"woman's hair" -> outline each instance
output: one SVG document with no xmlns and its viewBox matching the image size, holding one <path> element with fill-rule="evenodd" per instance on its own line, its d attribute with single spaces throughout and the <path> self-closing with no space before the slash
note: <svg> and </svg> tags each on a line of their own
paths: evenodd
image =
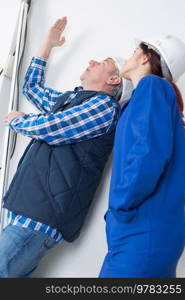
<svg viewBox="0 0 185 300">
<path fill-rule="evenodd" d="M 148 48 L 148 46 L 144 43 L 140 43 L 139 47 L 142 49 L 144 54 L 150 54 L 150 58 L 151 72 L 153 74 L 162 77 L 164 77 L 162 71 L 161 62 L 159 54 L 152 49 Z M 166 80 L 168 80 L 170 82 L 174 89 L 176 94 L 176 99 L 178 107 L 180 111 L 181 116 L 183 123 L 184 127 L 185 126 L 184 115 L 184 104 L 181 92 L 180 91 L 176 84 L 173 81 L 173 80 L 166 78 Z"/>
</svg>

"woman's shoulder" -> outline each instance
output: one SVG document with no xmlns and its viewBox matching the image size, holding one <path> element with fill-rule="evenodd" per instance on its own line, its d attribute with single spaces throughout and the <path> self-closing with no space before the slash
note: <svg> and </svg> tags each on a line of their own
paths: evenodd
<svg viewBox="0 0 185 300">
<path fill-rule="evenodd" d="M 141 79 L 139 83 L 152 82 L 161 82 L 166 81 L 166 79 L 159 76 L 152 74 L 148 74 L 150 75 L 145 76 L 142 78 Z"/>
<path fill-rule="evenodd" d="M 142 78 L 138 84 L 138 87 L 144 86 L 144 85 L 148 87 L 149 89 L 149 87 L 156 88 L 154 87 L 158 88 L 167 89 L 173 91 L 173 88 L 170 82 L 165 78 L 163 78 L 159 76 L 153 74 L 149 74 L 151 75 L 148 75 Z"/>
</svg>

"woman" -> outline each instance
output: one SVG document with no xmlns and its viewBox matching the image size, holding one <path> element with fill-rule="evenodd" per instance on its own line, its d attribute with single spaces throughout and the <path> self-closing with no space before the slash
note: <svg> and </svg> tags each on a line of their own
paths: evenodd
<svg viewBox="0 0 185 300">
<path fill-rule="evenodd" d="M 141 42 L 131 58 L 126 63 L 121 72 L 121 76 L 132 81 L 134 88 L 131 98 L 122 108 L 116 131 L 111 182 L 109 196 L 109 208 L 105 215 L 108 250 L 99 277 L 112 277 L 116 278 L 133 277 L 157 278 L 164 277 L 176 277 L 176 267 L 185 245 L 185 148 L 185 135 L 183 115 L 183 102 L 181 94 L 174 82 L 185 70 L 185 45 L 175 37 L 167 36 L 153 43 Z"/>
</svg>

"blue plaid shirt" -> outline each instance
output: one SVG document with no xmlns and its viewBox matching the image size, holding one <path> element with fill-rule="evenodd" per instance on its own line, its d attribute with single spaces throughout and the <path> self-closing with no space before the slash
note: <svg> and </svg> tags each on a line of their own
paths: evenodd
<svg viewBox="0 0 185 300">
<path fill-rule="evenodd" d="M 24 228 L 30 228 L 37 231 L 42 232 L 53 238 L 56 242 L 60 242 L 64 240 L 61 233 L 56 230 L 55 228 L 50 227 L 50 226 L 31 219 L 27 217 L 16 214 L 13 212 L 8 210 L 7 214 L 8 220 L 8 224 L 10 224 L 23 227 Z"/>
<path fill-rule="evenodd" d="M 100 95 L 86 100 L 81 104 L 66 110 L 54 113 L 51 111 L 57 100 L 63 93 L 44 86 L 45 78 L 45 72 L 47 61 L 37 57 L 33 57 L 30 65 L 26 74 L 25 81 L 23 87 L 23 93 L 29 101 L 39 109 L 41 113 L 37 114 L 32 113 L 26 114 L 13 118 L 9 123 L 9 127 L 16 132 L 37 140 L 44 141 L 50 145 L 60 145 L 74 143 L 93 138 L 106 133 L 109 129 L 117 123 L 117 114 L 118 106 L 112 101 L 112 97 L 108 95 Z M 49 227 L 48 225 L 42 224 L 26 217 L 17 215 L 11 212 L 8 212 L 9 222 L 15 225 L 20 225 L 24 227 L 29 227 L 46 233 L 55 238 L 57 241 L 62 240 L 62 235 L 54 229 Z M 76 87 L 64 104 L 71 102 L 79 91 L 83 89 L 82 87 Z"/>
</svg>

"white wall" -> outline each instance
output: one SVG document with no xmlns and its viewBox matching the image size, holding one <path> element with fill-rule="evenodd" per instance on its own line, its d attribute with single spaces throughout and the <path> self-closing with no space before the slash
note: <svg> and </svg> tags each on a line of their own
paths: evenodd
<svg viewBox="0 0 185 300">
<path fill-rule="evenodd" d="M 63 90 L 71 89 L 75 86 L 80 84 L 79 77 L 90 58 L 101 59 L 111 55 L 119 55 L 127 57 L 132 54 L 134 44 L 133 41 L 134 37 L 166 33 L 170 33 L 176 35 L 185 40 L 185 20 L 184 16 L 185 8 L 185 4 L 184 0 L 180 0 L 176 1 L 172 0 L 142 0 L 138 1 L 134 0 L 91 0 L 34 0 L 32 6 L 29 21 L 28 36 L 21 77 L 22 82 L 31 57 L 36 54 L 40 43 L 48 28 L 56 18 L 66 15 L 69 23 L 66 32 L 66 43 L 63 48 L 55 49 L 53 52 L 49 63 L 46 84 L 56 89 Z M 90 212 L 80 237 L 72 244 L 65 243 L 60 245 L 54 249 L 43 259 L 39 267 L 34 274 L 35 277 L 97 277 L 99 273 L 104 256 L 106 252 L 106 245 L 103 216 L 106 210 L 107 205 L 111 166 L 111 156 L 104 172 L 103 180 L 97 192 Z M 1 48 L 2 57 L 6 51 L 8 42 L 7 35 L 4 30 L 6 26 L 6 32 L 10 32 L 14 20 L 9 17 L 9 7 L 11 10 L 10 15 L 16 15 L 17 11 L 16 4 L 20 1 L 0 0 L 0 17 L 1 23 L 0 30 Z M 12 160 L 11 167 L 11 177 L 12 177 L 19 159 L 22 154 L 29 139 L 25 137 L 19 136 L 15 154 Z M 21 104 L 20 111 L 31 112 L 36 112 L 33 106 L 27 102 L 25 98 L 21 96 L 20 102 Z M 182 256 L 178 269 L 178 276 L 185 277 L 185 264 Z M 179 80 L 179 85 L 185 98 L 185 75 Z"/>
</svg>

